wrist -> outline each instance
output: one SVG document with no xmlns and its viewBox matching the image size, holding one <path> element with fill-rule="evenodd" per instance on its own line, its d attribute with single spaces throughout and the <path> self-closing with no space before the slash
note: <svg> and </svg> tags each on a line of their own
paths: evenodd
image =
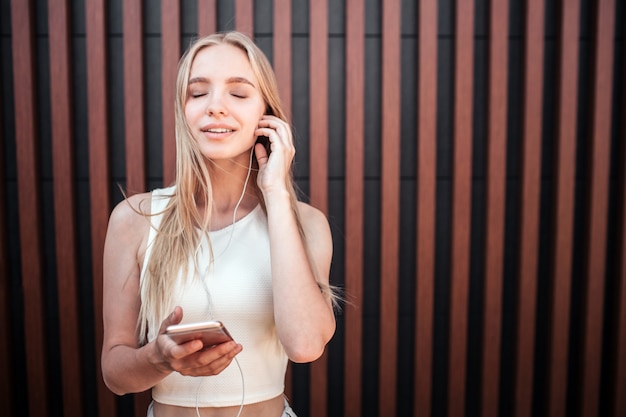
<svg viewBox="0 0 626 417">
<path fill-rule="evenodd" d="M 270 206 L 286 204 L 290 206 L 291 202 L 290 195 L 286 188 L 281 187 L 279 188 L 274 188 L 270 190 L 263 191 L 263 195 L 266 205 L 269 209 Z"/>
<path fill-rule="evenodd" d="M 145 352 L 145 357 L 147 362 L 152 369 L 156 372 L 165 376 L 172 372 L 172 370 L 167 362 L 163 358 L 163 356 L 158 348 L 157 344 L 156 339 L 144 346 Z"/>
</svg>

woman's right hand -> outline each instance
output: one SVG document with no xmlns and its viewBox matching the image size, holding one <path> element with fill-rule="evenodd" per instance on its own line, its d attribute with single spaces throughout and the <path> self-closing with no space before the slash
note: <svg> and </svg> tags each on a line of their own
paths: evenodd
<svg viewBox="0 0 626 417">
<path fill-rule="evenodd" d="M 186 376 L 204 376 L 217 375 L 229 366 L 236 355 L 242 351 L 242 346 L 234 341 L 226 342 L 204 350 L 201 340 L 193 340 L 182 344 L 178 344 L 166 334 L 167 327 L 181 322 L 183 314 L 182 307 L 176 307 L 172 313 L 162 322 L 158 337 L 154 340 L 156 355 L 154 364 L 161 372 L 170 372 L 175 371 Z"/>
</svg>

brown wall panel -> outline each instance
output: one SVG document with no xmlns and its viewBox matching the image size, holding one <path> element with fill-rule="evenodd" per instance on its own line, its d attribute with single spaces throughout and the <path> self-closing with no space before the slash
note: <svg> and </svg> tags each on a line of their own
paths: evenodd
<svg viewBox="0 0 626 417">
<path fill-rule="evenodd" d="M 81 352 L 79 322 L 77 258 L 76 243 L 75 182 L 72 122 L 71 118 L 72 106 L 71 96 L 72 88 L 70 84 L 71 76 L 69 11 L 67 0 L 49 0 L 50 54 L 50 77 L 55 82 L 51 83 L 52 147 L 54 186 L 54 196 L 57 278 L 60 331 L 60 344 L 64 415 L 69 416 L 83 416 L 83 402 L 81 369 L 79 357 Z"/>
<path fill-rule="evenodd" d="M 145 137 L 144 114 L 143 39 L 143 20 L 140 0 L 125 0 L 123 4 L 124 93 L 124 99 L 126 154 L 126 188 L 130 195 L 144 191 L 146 186 L 145 167 Z"/>
<path fill-rule="evenodd" d="M 473 55 L 474 1 L 457 1 L 455 14 L 454 79 L 454 123 L 452 205 L 452 224 L 450 294 L 448 397 L 448 414 L 451 417 L 464 415 L 467 344 L 467 326 L 469 279 L 470 232 L 471 214 L 472 143 L 473 92 L 472 85 L 474 60 Z"/>
<path fill-rule="evenodd" d="M 90 206 L 93 285 L 94 321 L 93 331 L 95 336 L 96 359 L 99 364 L 103 340 L 102 311 L 102 283 L 103 273 L 102 256 L 106 231 L 111 205 L 109 193 L 109 139 L 107 63 L 107 46 L 105 16 L 106 16 L 104 0 L 93 0 L 86 3 L 87 87 L 87 102 L 89 110 L 88 121 Z M 100 366 L 96 366 L 97 397 L 99 414 L 105 416 L 117 415 L 115 397 L 104 384 Z"/>
<path fill-rule="evenodd" d="M 328 23 L 327 0 L 320 0 L 309 4 L 310 18 L 309 84 L 310 106 L 310 203 L 327 214 L 328 210 L 328 187 L 327 183 L 328 173 Z M 327 351 L 325 354 L 310 366 L 311 377 L 310 402 L 310 416 L 323 416 L 328 414 L 327 403 L 328 375 L 327 370 L 328 362 Z"/>
<path fill-rule="evenodd" d="M 567 369 L 569 334 L 569 323 L 572 265 L 575 166 L 576 144 L 576 112 L 578 72 L 577 68 L 579 51 L 578 39 L 579 35 L 580 5 L 577 0 L 561 3 L 561 18 L 559 70 L 559 102 L 557 126 L 557 153 L 555 162 L 555 210 L 553 214 L 554 233 L 553 264 L 553 279 L 551 317 L 551 341 L 549 359 L 549 394 L 548 415 L 555 417 L 564 417 L 566 411 Z"/>
<path fill-rule="evenodd" d="M 24 317 L 26 372 L 28 392 L 29 416 L 45 416 L 49 401 L 48 391 L 46 386 L 47 370 L 46 350 L 47 346 L 44 325 L 43 262 L 41 228 L 38 152 L 39 148 L 36 131 L 35 76 L 36 69 L 32 1 L 11 1 L 11 19 L 13 30 L 12 40 L 14 85 L 19 86 L 21 93 L 16 95 L 14 99 L 19 219 L 19 226 Z"/>
<path fill-rule="evenodd" d="M 283 108 L 289 118 L 292 118 L 291 98 L 292 90 L 291 77 L 291 37 L 292 33 L 291 22 L 291 0 L 273 0 L 273 66 L 277 81 L 279 93 L 283 104 Z M 286 393 L 288 397 L 292 397 L 292 372 L 291 367 L 288 368 L 286 380 Z"/>
<path fill-rule="evenodd" d="M 291 17 L 291 0 L 274 0 L 273 19 L 273 28 L 274 32 L 273 39 L 273 65 L 277 80 L 280 96 L 285 110 L 290 118 L 292 117 L 291 110 L 292 112 L 292 79 L 291 70 L 292 66 L 291 39 L 292 32 Z"/>
<path fill-rule="evenodd" d="M 254 11 L 254 7 L 253 0 L 235 0 L 235 7 L 236 9 L 235 14 L 235 18 L 236 30 L 237 30 L 246 34 L 249 36 L 253 37 L 254 31 L 254 21 L 253 17 Z"/>
<path fill-rule="evenodd" d="M 418 143 L 417 163 L 418 167 L 417 189 L 416 274 L 415 364 L 414 415 L 431 415 L 431 405 L 433 368 L 432 364 L 433 354 L 435 267 L 436 184 L 437 122 L 437 0 L 420 1 L 419 16 L 419 27 L 418 62 L 419 66 L 418 87 L 418 115 L 417 119 Z"/>
<path fill-rule="evenodd" d="M 400 1 L 385 1 L 382 8 L 382 84 L 381 163 L 381 244 L 380 321 L 380 336 L 379 379 L 379 415 L 396 415 L 396 394 L 398 319 L 399 230 L 400 202 L 400 62 Z"/>
<path fill-rule="evenodd" d="M 217 31 L 217 0 L 198 0 L 198 36 L 205 36 L 213 33 Z"/>
<path fill-rule="evenodd" d="M 180 0 L 161 0 L 161 17 L 162 37 L 161 41 L 162 53 L 162 73 L 161 86 L 162 102 L 163 156 L 163 186 L 169 186 L 175 180 L 176 163 L 175 124 L 174 107 L 176 83 L 177 65 L 181 55 Z"/>
<path fill-rule="evenodd" d="M 492 0 L 490 4 L 489 85 L 488 111 L 489 115 L 487 154 L 486 204 L 485 257 L 483 313 L 482 391 L 481 405 L 483 417 L 497 417 L 499 411 L 500 359 L 501 339 L 504 242 L 506 187 L 507 98 L 508 30 L 508 20 L 509 12 L 507 2 Z"/>
<path fill-rule="evenodd" d="M 362 415 L 362 368 L 363 348 L 362 344 L 363 334 L 363 247 L 364 219 L 363 207 L 364 195 L 364 84 L 364 0 L 346 0 L 346 43 L 345 58 L 346 62 L 345 73 L 346 78 L 345 91 L 346 96 L 345 107 L 346 122 L 345 139 L 346 158 L 345 179 L 345 291 L 348 302 L 345 308 L 344 377 L 344 415 L 349 417 Z"/>
<path fill-rule="evenodd" d="M 525 14 L 524 79 L 523 114 L 523 137 L 521 147 L 521 205 L 519 225 L 519 268 L 516 331 L 517 345 L 515 351 L 515 387 L 514 408 L 516 417 L 530 417 L 532 413 L 533 371 L 535 340 L 535 323 L 537 299 L 537 267 L 538 263 L 541 172 L 541 155 L 543 71 L 545 3 L 541 0 L 530 0 L 526 3 Z"/>
<path fill-rule="evenodd" d="M 582 376 L 582 398 L 581 407 L 582 415 L 589 416 L 599 413 L 602 347 L 603 311 L 605 285 L 607 229 L 611 135 L 611 104 L 613 89 L 613 49 L 612 40 L 614 36 L 615 16 L 615 4 L 613 0 L 597 1 L 597 21 L 596 26 L 593 104 L 591 142 L 589 185 L 587 236 L 585 305 Z"/>
</svg>

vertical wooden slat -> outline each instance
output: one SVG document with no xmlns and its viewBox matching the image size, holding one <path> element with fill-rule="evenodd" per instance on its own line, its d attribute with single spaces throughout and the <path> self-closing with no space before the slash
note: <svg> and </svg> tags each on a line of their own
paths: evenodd
<svg viewBox="0 0 626 417">
<path fill-rule="evenodd" d="M 433 341 L 435 258 L 436 185 L 437 121 L 437 18 L 438 9 L 436 0 L 423 0 L 419 2 L 418 89 L 418 121 L 417 125 L 418 139 L 417 167 L 418 171 L 417 185 L 416 280 L 415 378 L 414 415 L 431 416 Z"/>
<path fill-rule="evenodd" d="M 492 0 L 490 4 L 489 29 L 489 92 L 488 111 L 489 117 L 487 153 L 485 257 L 483 324 L 482 383 L 481 413 L 483 417 L 497 417 L 499 412 L 499 389 L 502 307 L 503 271 L 506 188 L 507 97 L 508 31 L 508 1 Z"/>
<path fill-rule="evenodd" d="M 396 404 L 398 303 L 399 245 L 400 191 L 400 81 L 401 77 L 400 64 L 400 24 L 401 2 L 396 0 L 388 0 L 382 4 L 382 99 L 381 146 L 382 150 L 381 161 L 382 166 L 381 191 L 381 243 L 380 322 L 385 324 L 380 326 L 379 389 L 379 415 L 395 415 Z"/>
<path fill-rule="evenodd" d="M 346 28 L 345 75 L 346 83 L 345 98 L 345 135 L 346 159 L 345 188 L 346 192 L 345 203 L 345 290 L 351 304 L 347 306 L 345 311 L 344 374 L 344 416 L 349 417 L 361 416 L 362 394 L 361 390 L 363 349 L 362 342 L 363 328 L 362 308 L 363 302 L 363 244 L 364 156 L 364 0 L 346 0 Z"/>
<path fill-rule="evenodd" d="M 613 44 L 615 16 L 615 0 L 602 0 L 597 3 L 597 15 L 595 41 L 595 56 L 591 143 L 588 203 L 587 242 L 587 260 L 585 268 L 585 298 L 583 330 L 583 347 L 581 416 L 591 416 L 599 414 L 599 399 L 600 395 L 602 348 L 605 266 L 607 241 L 607 228 L 611 139 L 611 117 L 613 86 Z"/>
<path fill-rule="evenodd" d="M 217 28 L 217 0 L 198 0 L 198 36 L 205 36 L 216 32 Z"/>
<path fill-rule="evenodd" d="M 555 192 L 554 232 L 554 247 L 552 252 L 553 282 L 552 290 L 549 367 L 549 395 L 548 414 L 552 417 L 563 417 L 566 411 L 567 373 L 569 334 L 569 318 L 571 287 L 573 235 L 575 171 L 576 151 L 577 90 L 578 74 L 580 3 L 576 0 L 561 2 L 560 52 L 558 125 L 556 161 Z"/>
<path fill-rule="evenodd" d="M 0 88 L 0 313 L 1 317 L 0 321 L 1 325 L 0 332 L 0 401 L 2 401 L 4 410 L 7 414 L 12 415 L 16 412 L 13 397 L 15 392 L 12 367 L 13 359 L 12 340 L 11 336 L 12 332 L 11 317 L 10 313 L 11 309 L 11 292 L 9 260 L 7 250 L 7 242 L 6 211 L 7 203 L 5 182 L 4 147 L 5 139 L 3 134 L 2 105 L 2 91 Z"/>
<path fill-rule="evenodd" d="M 253 0 L 235 0 L 235 20 L 236 30 L 241 32 L 247 35 L 252 38 L 254 34 L 254 9 Z"/>
<path fill-rule="evenodd" d="M 310 24 L 309 92 L 310 98 L 310 188 L 311 204 L 328 214 L 328 187 L 327 183 L 328 173 L 328 9 L 328 0 L 318 0 L 309 4 Z M 328 363 L 326 351 L 322 356 L 310 366 L 310 416 L 327 416 L 327 398 L 328 380 L 327 369 Z"/>
<path fill-rule="evenodd" d="M 175 124 L 175 96 L 177 68 L 181 53 L 181 45 L 180 0 L 161 0 L 162 52 L 162 77 L 161 81 L 162 101 L 163 159 L 163 186 L 169 186 L 175 181 L 176 161 Z"/>
<path fill-rule="evenodd" d="M 89 176 L 92 259 L 93 276 L 94 326 L 96 357 L 99 364 L 103 339 L 102 312 L 102 258 L 104 242 L 110 209 L 108 152 L 108 90 L 107 73 L 105 8 L 104 0 L 89 0 L 86 5 L 87 87 L 89 158 Z M 96 367 L 99 416 L 112 416 L 116 415 L 115 398 L 104 384 L 100 365 Z"/>
<path fill-rule="evenodd" d="M 36 129 L 37 123 L 35 97 L 37 88 L 35 83 L 34 38 L 34 31 L 31 1 L 13 0 L 11 4 L 13 76 L 13 85 L 17 86 L 14 98 L 19 222 L 21 271 L 24 302 L 25 350 L 29 416 L 42 416 L 47 414 L 48 398 L 46 351 L 47 347 L 44 325 L 43 262 L 41 228 L 39 175 L 37 134 Z"/>
<path fill-rule="evenodd" d="M 274 21 L 273 26 L 274 33 L 273 42 L 273 66 L 275 71 L 281 99 L 289 117 L 291 117 L 291 107 L 292 99 L 291 94 L 292 90 L 291 59 L 292 54 L 291 51 L 291 30 L 292 32 L 291 24 L 292 20 L 291 11 L 291 0 L 274 0 L 274 4 L 273 17 Z"/>
<path fill-rule="evenodd" d="M 310 76 L 309 83 L 310 107 L 310 186 L 311 204 L 326 212 L 328 201 L 328 186 L 327 182 L 328 172 L 328 9 L 328 0 L 320 0 L 310 3 L 310 48 L 309 71 Z"/>
<path fill-rule="evenodd" d="M 126 188 L 130 194 L 145 191 L 145 146 L 143 69 L 143 30 L 141 0 L 125 0 L 123 4 L 123 42 L 124 64 L 124 108 L 126 155 Z"/>
<path fill-rule="evenodd" d="M 78 297 L 78 277 L 75 214 L 75 187 L 72 121 L 71 76 L 69 9 L 68 0 L 49 0 L 48 15 L 50 63 L 50 79 L 54 80 L 50 85 L 52 125 L 52 155 L 54 183 L 55 238 L 60 335 L 61 377 L 63 392 L 63 409 L 66 416 L 83 416 L 81 369 L 79 360 L 81 349 L 79 337 L 80 333 Z"/>
<path fill-rule="evenodd" d="M 467 344 L 467 332 L 470 238 L 471 214 L 472 145 L 473 81 L 474 23 L 474 0 L 460 1 L 456 2 L 455 32 L 454 123 L 452 205 L 452 238 L 450 260 L 451 264 L 450 303 L 448 396 L 448 416 L 463 416 L 465 407 L 465 387 Z"/>
<path fill-rule="evenodd" d="M 144 109 L 145 103 L 143 83 L 143 27 L 142 0 L 124 0 L 123 5 L 123 40 L 124 74 L 124 105 L 126 168 L 126 188 L 129 194 L 146 191 L 145 164 L 145 142 Z M 151 399 L 150 391 L 134 394 L 134 411 L 136 417 L 145 416 L 148 405 Z"/>
<path fill-rule="evenodd" d="M 523 114 L 523 133 L 521 149 L 521 185 L 518 264 L 519 268 L 516 332 L 517 344 L 515 350 L 515 385 L 513 409 L 516 417 L 531 417 L 532 411 L 536 302 L 539 235 L 539 221 L 541 178 L 541 166 L 542 114 L 544 36 L 544 12 L 545 6 L 543 0 L 530 0 L 526 3 L 525 20 Z"/>
</svg>

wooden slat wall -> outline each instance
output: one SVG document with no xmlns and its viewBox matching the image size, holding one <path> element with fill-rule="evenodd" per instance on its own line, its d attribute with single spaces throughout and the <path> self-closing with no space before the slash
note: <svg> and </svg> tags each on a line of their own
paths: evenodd
<svg viewBox="0 0 626 417">
<path fill-rule="evenodd" d="M 365 85 L 364 62 L 364 25 L 365 13 L 363 0 L 346 0 L 345 95 L 345 189 L 347 190 L 345 202 L 345 291 L 350 306 L 345 310 L 344 373 L 344 416 L 362 416 L 362 384 L 363 366 L 362 362 L 363 354 L 363 278 L 364 246 L 363 242 L 364 214 L 363 204 L 364 200 L 364 94 Z"/>
<path fill-rule="evenodd" d="M 433 356 L 435 269 L 435 226 L 436 222 L 437 132 L 437 0 L 421 1 L 418 14 L 419 25 L 418 63 L 419 67 L 418 84 L 418 113 L 416 129 L 418 133 L 418 151 L 416 156 L 418 169 L 417 190 L 416 271 L 416 289 L 415 350 L 415 376 L 414 415 L 431 415 L 432 380 L 433 374 Z"/>
<path fill-rule="evenodd" d="M 204 36 L 212 33 L 217 30 L 217 14 L 216 12 L 217 0 L 198 0 L 198 36 Z"/>
<path fill-rule="evenodd" d="M 292 26 L 291 17 L 291 0 L 273 0 L 273 65 L 277 80 L 280 96 L 287 114 L 291 117 L 292 104 L 292 87 L 291 83 L 292 79 L 291 72 L 292 62 L 291 57 L 292 55 L 291 50 L 292 46 L 291 41 Z"/>
<path fill-rule="evenodd" d="M 253 0 L 240 0 L 235 3 L 236 10 L 235 13 L 236 30 L 237 30 L 246 34 L 249 36 L 253 36 L 254 31 L 253 18 Z"/>
<path fill-rule="evenodd" d="M 95 356 L 100 359 L 103 337 L 102 314 L 102 256 L 108 218 L 111 208 L 111 201 L 109 193 L 109 108 L 107 66 L 106 8 L 104 0 L 94 0 L 86 3 L 87 97 L 89 112 L 88 121 L 90 213 L 91 219 L 91 233 L 93 288 Z M 96 366 L 97 405 L 99 415 L 108 416 L 116 416 L 116 404 L 115 397 L 104 384 L 100 366 Z"/>
<path fill-rule="evenodd" d="M 570 314 L 570 302 L 572 282 L 572 255 L 573 245 L 576 138 L 576 113 L 578 74 L 580 2 L 576 0 L 561 3 L 561 26 L 559 42 L 560 51 L 559 62 L 559 97 L 557 123 L 557 144 L 555 165 L 555 206 L 553 216 L 554 226 L 552 288 L 549 370 L 549 395 L 548 416 L 562 417 L 566 415 L 567 374 Z"/>
<path fill-rule="evenodd" d="M 327 0 L 318 0 L 309 4 L 310 26 L 309 78 L 310 112 L 310 146 L 310 202 L 328 215 L 328 51 L 328 25 Z M 325 351 L 321 358 L 310 366 L 310 416 L 324 416 L 328 414 L 327 400 L 328 380 L 327 368 L 328 364 L 328 355 Z"/>
<path fill-rule="evenodd" d="M 146 183 L 145 170 L 145 137 L 144 114 L 143 40 L 142 2 L 138 0 L 125 0 L 123 4 L 123 36 L 124 80 L 124 113 L 126 148 L 126 189 L 132 194 L 145 190 Z"/>
<path fill-rule="evenodd" d="M 448 399 L 448 415 L 452 417 L 463 415 L 466 401 L 466 371 L 469 293 L 470 243 L 471 213 L 472 165 L 472 138 L 474 45 L 474 2 L 470 0 L 458 0 L 456 4 L 455 18 L 454 73 L 454 101 L 453 110 L 454 114 L 452 184 L 452 232 L 450 254 L 451 271 L 450 282 L 449 309 L 450 313 L 449 326 Z"/>
<path fill-rule="evenodd" d="M 594 87 L 592 94 L 593 106 L 591 120 L 589 176 L 588 207 L 588 218 L 586 229 L 587 258 L 585 276 L 585 290 L 582 359 L 582 387 L 581 410 L 583 415 L 600 414 L 600 396 L 603 314 L 605 285 L 608 203 L 611 138 L 611 103 L 613 91 L 613 48 L 610 41 L 614 38 L 615 15 L 615 2 L 611 0 L 600 0 L 598 4 L 595 39 Z"/>
<path fill-rule="evenodd" d="M 398 318 L 399 228 L 400 209 L 399 205 L 400 187 L 400 103 L 400 1 L 385 1 L 382 10 L 382 87 L 381 160 L 381 239 L 380 304 L 380 319 L 385 325 L 380 327 L 379 384 L 379 415 L 396 415 L 396 399 Z"/>
<path fill-rule="evenodd" d="M 296 159 L 307 156 L 308 173 L 298 166 L 299 181 L 308 182 L 310 202 L 329 216 L 336 240 L 334 274 L 342 276 L 346 303 L 337 315 L 338 331 L 322 358 L 301 372 L 289 371 L 286 390 L 299 416 L 551 416 L 623 416 L 626 411 L 626 180 L 626 102 L 625 7 L 614 0 L 593 2 L 529 0 L 524 2 L 457 0 L 448 4 L 432 0 L 418 2 L 345 0 L 339 15 L 336 2 L 277 0 L 162 0 L 158 14 L 139 0 L 121 0 L 119 11 L 103 0 L 85 0 L 84 17 L 66 0 L 29 1 L 14 0 L 0 8 L 10 11 L 10 28 L 0 27 L 0 139 L 0 275 L 2 404 L 13 415 L 144 416 L 150 395 L 143 393 L 118 399 L 103 384 L 99 361 L 102 342 L 102 253 L 107 223 L 119 182 L 129 194 L 145 190 L 147 184 L 171 184 L 175 178 L 174 88 L 177 65 L 187 39 L 231 26 L 253 36 L 272 58 L 285 107 L 294 120 L 308 120 L 308 132 L 297 126 L 300 147 Z M 147 129 L 146 92 L 161 91 L 161 137 Z M 148 85 L 145 62 L 155 62 L 148 38 L 160 36 L 160 85 Z M 158 178 L 148 178 L 147 142 L 162 144 L 162 173 Z M 293 56 L 294 37 L 308 36 L 308 69 Z M 414 315 L 407 320 L 402 303 L 411 298 Z M 414 345 L 410 363 L 404 363 L 407 339 Z M 308 17 L 308 29 L 292 26 L 302 15 Z M 122 50 L 109 54 L 114 38 L 121 39 Z M 401 263 L 406 252 L 414 255 L 414 266 Z M 378 207 L 365 207 L 380 190 Z M 122 137 L 111 137 L 120 120 Z M 301 71 L 308 72 L 307 86 L 301 84 Z M 80 317 L 87 305 L 94 317 Z M 414 198 L 414 213 L 403 203 Z M 337 379 L 342 382 L 341 392 L 333 392 Z M 83 99 L 89 111 L 76 111 Z M 58 318 L 45 316 L 57 306 Z M 112 99 L 123 100 L 123 106 L 111 106 Z M 343 103 L 328 99 L 343 95 Z"/>
<path fill-rule="evenodd" d="M 518 262 L 519 266 L 517 306 L 516 335 L 514 411 L 516 417 L 530 417 L 532 413 L 535 336 L 538 258 L 540 215 L 542 115 L 543 111 L 542 103 L 544 50 L 544 22 L 545 4 L 540 0 L 528 0 L 525 9 L 524 64 L 523 113 L 521 156 L 521 204 L 519 227 L 519 243 Z"/>
<path fill-rule="evenodd" d="M 486 205 L 485 215 L 487 219 L 485 234 L 485 257 L 483 317 L 482 391 L 481 407 L 483 417 L 497 417 L 499 412 L 500 360 L 501 343 L 504 239 L 506 190 L 507 89 L 508 33 L 508 20 L 509 12 L 507 2 L 492 0 L 490 4 L 489 29 L 490 42 L 489 47 L 489 94 L 488 105 L 489 119 L 487 152 Z"/>
<path fill-rule="evenodd" d="M 54 195 L 57 277 L 60 327 L 59 331 L 64 413 L 71 415 L 80 415 L 83 411 L 83 401 L 80 363 L 77 359 L 81 353 L 78 296 L 78 267 L 76 257 L 76 223 L 66 220 L 76 218 L 75 203 L 76 199 L 74 165 L 73 131 L 70 113 L 72 106 L 71 95 L 72 91 L 71 78 L 69 7 L 67 0 L 49 0 L 50 60 L 51 92 L 52 132 L 52 155 L 54 182 Z"/>
<path fill-rule="evenodd" d="M 29 397 L 28 411 L 30 416 L 45 416 L 49 401 L 49 395 L 46 381 L 47 375 L 46 341 L 44 313 L 44 284 L 42 242 L 42 221 L 39 209 L 41 202 L 41 188 L 39 182 L 37 119 L 36 93 L 37 87 L 35 79 L 36 68 L 33 5 L 31 1 L 11 1 L 11 19 L 14 24 L 12 40 L 14 85 L 19 86 L 20 93 L 14 96 L 16 160 L 17 164 L 17 183 L 22 192 L 18 193 L 19 225 L 25 335 L 24 351 L 26 358 L 26 372 Z"/>
<path fill-rule="evenodd" d="M 161 79 L 162 103 L 163 155 L 163 185 L 168 186 L 174 182 L 176 169 L 175 155 L 176 151 L 174 106 L 177 65 L 181 55 L 180 0 L 161 0 L 161 19 L 162 75 Z"/>
</svg>

